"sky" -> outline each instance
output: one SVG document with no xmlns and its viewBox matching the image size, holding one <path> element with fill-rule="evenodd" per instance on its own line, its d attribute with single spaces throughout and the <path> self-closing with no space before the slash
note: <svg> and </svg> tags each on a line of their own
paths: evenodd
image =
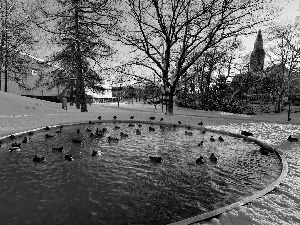
<svg viewBox="0 0 300 225">
<path fill-rule="evenodd" d="M 276 17 L 276 22 L 277 22 L 289 23 L 294 22 L 298 15 L 298 19 L 300 19 L 300 1 L 298 0 L 273 0 L 273 4 L 277 6 L 282 7 L 282 12 L 280 16 Z M 46 45 L 45 43 L 44 47 L 39 47 L 34 51 L 29 54 L 33 55 L 39 58 L 44 59 L 48 56 L 51 55 L 52 51 L 54 50 L 50 43 Z M 256 34 L 253 34 L 246 37 L 241 37 L 245 50 L 246 53 L 250 53 L 253 49 L 255 40 L 256 38 Z M 257 26 L 257 30 L 261 28 L 263 37 L 264 39 L 264 33 L 266 36 L 266 32 L 264 32 L 264 28 L 258 27 Z M 120 51 L 122 55 L 126 54 L 126 48 L 123 48 L 125 49 Z M 121 49 L 120 45 L 116 45 L 118 49 Z M 54 0 L 50 0 L 50 2 L 53 1 Z"/>
</svg>

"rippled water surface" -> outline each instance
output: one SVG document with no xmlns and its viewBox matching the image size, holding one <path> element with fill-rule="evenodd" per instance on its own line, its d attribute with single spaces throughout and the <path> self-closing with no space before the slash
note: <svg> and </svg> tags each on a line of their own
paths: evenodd
<svg viewBox="0 0 300 225">
<path fill-rule="evenodd" d="M 200 130 L 191 130 L 192 136 L 185 136 L 186 128 L 179 128 L 167 127 L 163 129 L 156 125 L 152 125 L 156 131 L 148 132 L 149 125 L 144 124 L 140 129 L 143 135 L 135 135 L 136 127 L 128 127 L 128 123 L 116 123 L 112 124 L 78 125 L 64 127 L 61 134 L 55 132 L 59 128 L 53 128 L 49 131 L 35 132 L 29 143 L 22 143 L 21 153 L 7 151 L 13 141 L 21 142 L 25 134 L 13 140 L 5 139 L 0 152 L 0 217 L 3 224 L 166 224 L 193 216 L 233 203 L 240 199 L 250 195 L 276 180 L 281 171 L 281 164 L 276 155 L 272 153 L 267 156 L 259 154 L 259 146 L 234 137 L 224 136 L 225 142 L 210 142 L 209 138 L 213 135 L 217 139 L 219 135 L 207 132 L 204 136 Z M 107 127 L 108 131 L 104 138 L 89 138 L 90 133 L 84 130 L 88 127 L 93 129 Z M 120 139 L 117 144 L 108 144 L 107 136 L 119 137 L 120 132 L 125 132 L 130 136 L 125 139 Z M 46 157 L 46 161 L 42 163 L 35 163 L 31 161 L 35 154 Z M 149 160 L 149 156 L 160 156 L 164 159 L 162 163 L 154 163 Z M 52 147 L 64 146 L 65 153 L 51 152 Z M 217 163 L 210 162 L 208 158 L 213 151 L 219 159 Z M 195 161 L 201 154 L 206 160 L 205 164 L 196 165 Z M 64 159 L 64 154 L 72 154 L 74 158 L 73 163 Z M 95 158 L 91 156 L 92 150 L 99 150 L 103 153 Z M 72 143 L 72 138 L 82 139 L 82 143 Z M 57 135 L 53 138 L 44 138 L 45 133 Z M 198 147 L 198 143 L 203 140 L 205 147 Z M 76 133 L 76 129 L 80 129 L 81 133 Z M 121 126 L 117 131 L 114 126 Z M 235 129 L 233 125 L 228 129 Z"/>
</svg>

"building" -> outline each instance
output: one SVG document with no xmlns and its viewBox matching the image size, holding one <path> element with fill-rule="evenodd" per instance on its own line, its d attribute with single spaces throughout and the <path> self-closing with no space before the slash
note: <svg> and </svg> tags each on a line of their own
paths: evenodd
<svg viewBox="0 0 300 225">
<path fill-rule="evenodd" d="M 250 72 L 254 73 L 261 72 L 264 70 L 265 51 L 263 47 L 263 42 L 261 30 L 259 30 L 257 35 L 256 40 L 254 44 L 254 48 L 251 54 L 250 59 Z"/>
</svg>

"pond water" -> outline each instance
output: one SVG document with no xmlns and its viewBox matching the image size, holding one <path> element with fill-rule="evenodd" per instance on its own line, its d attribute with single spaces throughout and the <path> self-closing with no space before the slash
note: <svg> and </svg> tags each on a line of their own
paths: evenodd
<svg viewBox="0 0 300 225">
<path fill-rule="evenodd" d="M 188 130 L 183 127 L 166 126 L 162 128 L 158 125 L 151 125 L 156 131 L 149 132 L 149 124 L 143 124 L 139 128 L 135 122 L 132 127 L 125 123 L 99 123 L 64 126 L 61 133 L 55 133 L 59 128 L 52 128 L 48 131 L 44 130 L 36 131 L 31 137 L 24 134 L 13 139 L 5 139 L 0 150 L 0 217 L 3 224 L 128 224 L 165 224 L 181 220 L 231 204 L 260 190 L 276 180 L 281 171 L 281 163 L 276 154 L 272 153 L 267 156 L 260 154 L 258 145 L 251 142 L 245 142 L 241 139 L 222 135 L 224 142 L 218 141 L 219 134 L 207 132 L 203 134 L 201 130 L 193 129 L 187 132 L 193 132 L 191 136 L 184 134 Z M 21 152 L 9 152 L 8 150 L 13 142 L 21 142 L 26 135 L 31 140 L 27 143 L 21 143 Z M 91 137 L 86 128 L 93 130 L 100 129 L 107 128 L 104 138 L 96 137 Z M 46 160 L 41 163 L 33 162 L 33 155 L 44 156 Z M 151 162 L 149 156 L 162 156 L 162 163 Z M 119 137 L 118 143 L 108 143 L 107 136 Z M 201 154 L 205 158 L 205 164 L 196 165 L 196 160 Z M 210 153 L 214 153 L 219 158 L 216 163 L 209 160 Z M 53 147 L 64 147 L 64 152 L 51 152 Z M 65 154 L 73 154 L 74 161 L 65 160 Z M 93 150 L 102 151 L 99 156 L 91 156 Z M 120 138 L 120 132 L 128 133 L 128 138 Z M 45 134 L 55 134 L 54 138 L 45 138 Z M 73 138 L 82 140 L 81 144 L 72 142 Z M 136 129 L 141 130 L 141 135 L 136 135 Z M 217 139 L 213 142 L 209 141 L 211 136 Z M 204 146 L 199 147 L 200 140 L 204 142 Z"/>
</svg>

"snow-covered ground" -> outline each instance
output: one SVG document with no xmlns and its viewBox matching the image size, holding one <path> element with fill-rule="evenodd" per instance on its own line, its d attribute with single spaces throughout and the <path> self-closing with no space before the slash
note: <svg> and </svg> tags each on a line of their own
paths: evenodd
<svg viewBox="0 0 300 225">
<path fill-rule="evenodd" d="M 238 133 L 242 130 L 246 129 L 252 131 L 259 138 L 279 148 L 287 158 L 289 166 L 289 172 L 287 177 L 279 188 L 276 188 L 275 191 L 249 204 L 230 211 L 206 222 L 208 224 L 273 224 L 300 224 L 300 187 L 299 183 L 300 179 L 300 164 L 298 160 L 299 156 L 297 143 L 291 145 L 285 140 L 288 134 L 298 137 L 300 136 L 300 116 L 297 114 L 292 114 L 292 125 L 287 120 L 287 114 L 268 114 L 255 116 L 235 115 L 216 112 L 199 111 L 182 109 L 175 107 L 173 116 L 165 116 L 160 106 L 156 109 L 151 105 L 144 105 L 140 103 L 129 104 L 121 103 L 119 109 L 116 103 L 94 104 L 88 107 L 89 112 L 82 113 L 74 107 L 68 106 L 67 110 L 62 109 L 61 104 L 42 101 L 6 93 L 0 91 L 0 136 L 3 136 L 18 132 L 45 126 L 73 122 L 96 120 L 101 115 L 103 120 L 111 120 L 114 115 L 119 119 L 129 119 L 130 116 L 135 116 L 134 120 L 149 120 L 149 116 L 154 116 L 158 119 L 163 118 L 165 122 L 176 123 L 180 120 L 184 124 L 195 125 L 202 120 L 205 126 L 212 127 Z"/>
</svg>

